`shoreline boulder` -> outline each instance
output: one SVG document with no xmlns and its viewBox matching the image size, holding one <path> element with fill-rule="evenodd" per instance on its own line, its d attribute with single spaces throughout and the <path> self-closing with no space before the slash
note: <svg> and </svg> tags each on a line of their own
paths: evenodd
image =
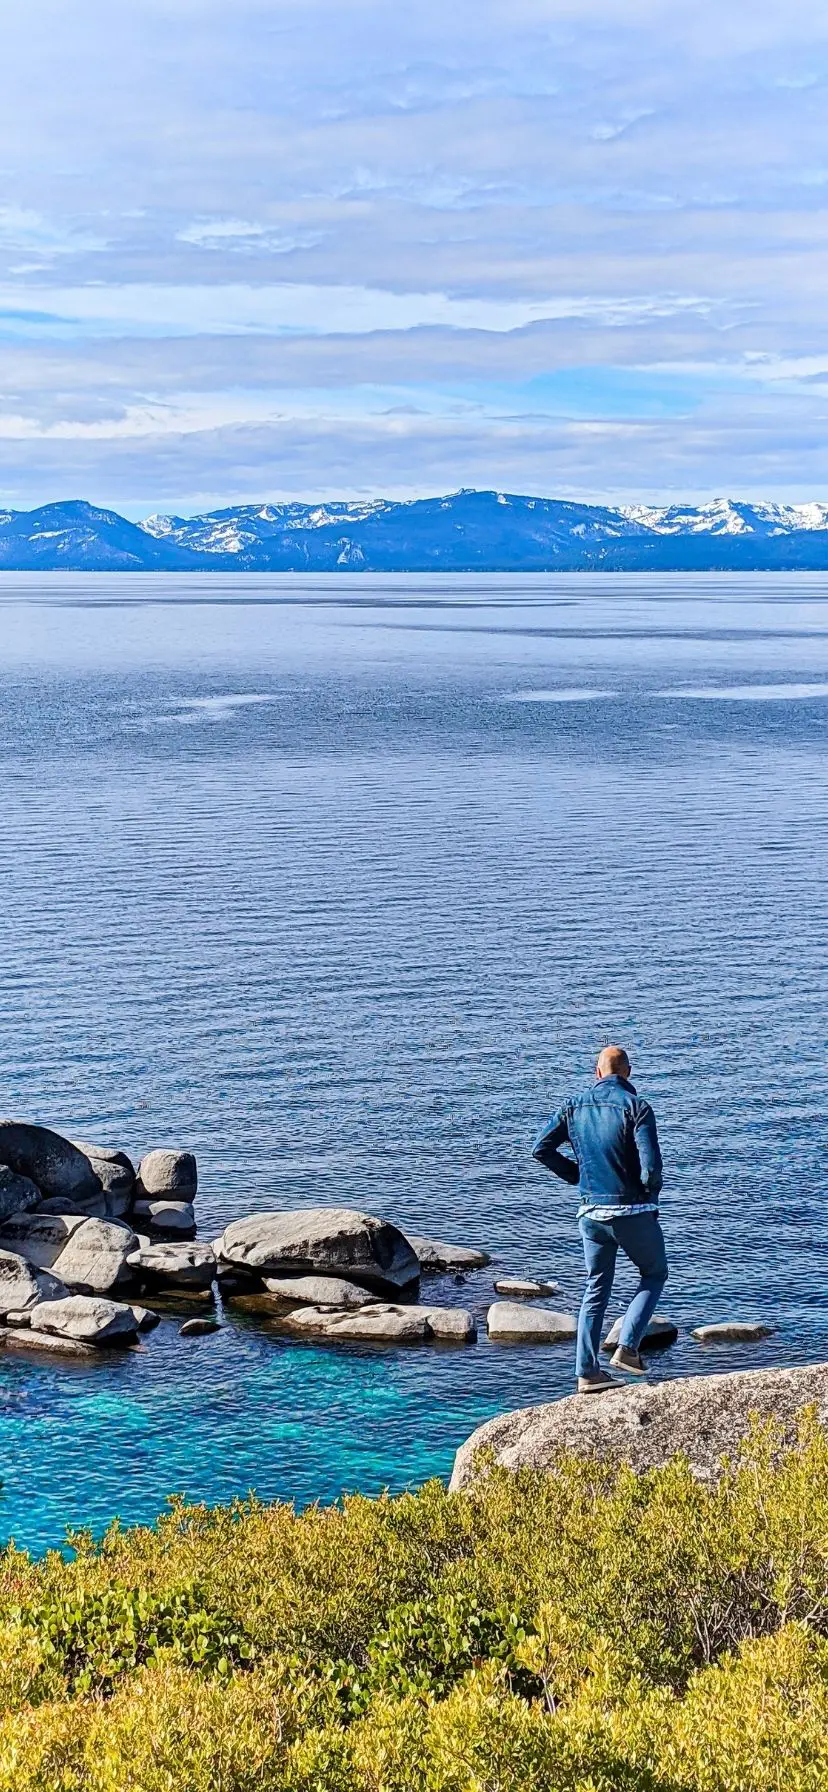
<svg viewBox="0 0 828 1792">
<path fill-rule="evenodd" d="M 210 1289 L 216 1274 L 216 1258 L 212 1247 L 208 1243 L 187 1242 L 152 1243 L 141 1239 L 127 1257 L 127 1267 L 138 1280 L 148 1288 L 179 1288 L 183 1290 Z"/>
<path fill-rule="evenodd" d="M 136 1176 L 134 1166 L 126 1153 L 115 1148 L 78 1141 L 71 1141 L 88 1160 L 97 1184 L 100 1198 L 103 1203 L 104 1213 L 92 1217 L 124 1217 L 129 1211 L 133 1198 Z"/>
<path fill-rule="evenodd" d="M 136 1338 L 139 1322 L 133 1309 L 128 1305 L 77 1293 L 57 1300 L 41 1302 L 32 1311 L 29 1322 L 31 1331 L 48 1333 L 78 1342 L 98 1346 L 130 1342 Z"/>
<path fill-rule="evenodd" d="M 279 1299 L 321 1307 L 344 1309 L 355 1309 L 376 1303 L 379 1297 L 368 1290 L 342 1278 L 318 1275 L 300 1276 L 264 1277 L 264 1286 L 268 1293 Z"/>
<path fill-rule="evenodd" d="M 186 1239 L 194 1237 L 197 1229 L 194 1209 L 191 1203 L 166 1197 L 154 1197 L 150 1199 L 138 1198 L 133 1204 L 132 1215 L 136 1221 L 158 1234 L 172 1235 Z"/>
<path fill-rule="evenodd" d="M 490 1255 L 483 1251 L 457 1245 L 453 1245 L 427 1237 L 406 1233 L 406 1237 L 418 1260 L 423 1274 L 440 1274 L 454 1271 L 469 1272 L 485 1267 L 492 1261 Z"/>
<path fill-rule="evenodd" d="M 677 1341 L 679 1334 L 677 1325 L 657 1313 L 649 1322 L 639 1346 L 640 1351 L 645 1352 L 668 1347 Z M 608 1352 L 613 1351 L 619 1344 L 623 1319 L 620 1315 L 613 1324 L 602 1342 L 602 1349 Z"/>
<path fill-rule="evenodd" d="M 400 1343 L 425 1342 L 429 1336 L 428 1311 L 414 1306 L 377 1303 L 354 1312 L 340 1311 L 317 1307 L 299 1307 L 279 1320 L 282 1327 L 292 1332 L 335 1339 Z"/>
<path fill-rule="evenodd" d="M 60 1298 L 69 1292 L 62 1281 L 45 1270 L 34 1267 L 20 1255 L 5 1249 L 0 1249 L 0 1319 L 7 1321 L 11 1313 L 22 1314 L 43 1300 L 52 1300 Z"/>
<path fill-rule="evenodd" d="M 263 1278 L 288 1274 L 337 1276 L 388 1297 L 409 1290 L 416 1293 L 421 1265 L 408 1240 L 394 1225 L 359 1211 L 342 1208 L 316 1208 L 304 1210 L 283 1210 L 257 1214 L 228 1225 L 218 1244 L 219 1263 Z"/>
<path fill-rule="evenodd" d="M 690 1335 L 697 1341 L 703 1343 L 740 1342 L 754 1342 L 763 1340 L 773 1335 L 775 1327 L 762 1322 L 752 1322 L 731 1321 L 702 1325 L 692 1330 Z"/>
<path fill-rule="evenodd" d="M 137 1246 L 137 1239 L 129 1226 L 117 1221 L 92 1218 L 81 1215 L 55 1215 L 36 1213 L 17 1214 L 0 1225 L 0 1249 L 15 1254 L 41 1270 L 49 1270 L 70 1288 L 80 1293 L 106 1295 L 129 1279 L 127 1258 Z"/>
<path fill-rule="evenodd" d="M 489 1307 L 487 1317 L 488 1334 L 491 1339 L 518 1342 L 560 1342 L 574 1339 L 577 1332 L 577 1322 L 572 1316 L 533 1306 L 521 1302 L 499 1301 Z"/>
<path fill-rule="evenodd" d="M 458 1450 L 450 1485 L 456 1491 L 472 1483 L 480 1471 L 476 1461 L 481 1450 L 492 1451 L 496 1465 L 512 1470 L 527 1468 L 552 1470 L 562 1453 L 626 1463 L 637 1471 L 659 1467 L 678 1454 L 686 1457 L 697 1479 L 715 1479 L 723 1456 L 733 1456 L 750 1431 L 753 1417 L 777 1420 L 783 1440 L 790 1442 L 796 1438 L 797 1414 L 814 1403 L 820 1424 L 828 1430 L 828 1363 L 811 1367 L 745 1371 L 615 1386 L 597 1396 L 570 1395 L 558 1401 L 503 1414 L 480 1426 Z"/>
<path fill-rule="evenodd" d="M 150 1150 L 140 1160 L 137 1173 L 136 1194 L 140 1200 L 168 1197 L 178 1201 L 193 1201 L 197 1191 L 197 1166 L 195 1156 L 189 1151 L 164 1148 Z"/>
<path fill-rule="evenodd" d="M 511 1300 L 518 1299 L 545 1298 L 560 1292 L 560 1285 L 554 1281 L 513 1278 L 504 1278 L 494 1280 L 493 1285 L 494 1291 L 503 1297 Z"/>
<path fill-rule="evenodd" d="M 80 1201 L 86 1198 L 94 1199 L 101 1191 L 89 1159 L 68 1139 L 50 1129 L 34 1124 L 5 1119 L 0 1121 L 0 1163 L 34 1183 L 45 1198 L 66 1197 Z"/>
<path fill-rule="evenodd" d="M 42 1200 L 41 1192 L 37 1186 L 30 1178 L 20 1175 L 5 1165 L 0 1165 L 0 1221 L 15 1213 L 29 1211 L 38 1206 Z"/>
</svg>

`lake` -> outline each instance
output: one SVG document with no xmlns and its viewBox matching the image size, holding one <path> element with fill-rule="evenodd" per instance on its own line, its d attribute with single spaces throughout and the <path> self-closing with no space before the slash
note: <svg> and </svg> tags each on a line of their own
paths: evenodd
<svg viewBox="0 0 828 1792">
<path fill-rule="evenodd" d="M 531 1162 L 531 1137 L 552 1106 L 588 1079 L 600 1043 L 620 1038 L 659 1119 L 667 1170 L 663 1211 L 672 1271 L 661 1307 L 684 1327 L 725 1317 L 769 1318 L 779 1331 L 761 1346 L 701 1348 L 685 1335 L 653 1370 L 668 1375 L 828 1358 L 825 1165 L 828 1010 L 828 580 L 820 576 L 330 577 L 4 576 L 0 579 L 2 826 L 2 1111 L 139 1154 L 153 1145 L 186 1145 L 199 1157 L 201 1235 L 256 1209 L 332 1203 L 362 1207 L 417 1231 L 490 1249 L 501 1273 L 551 1273 L 574 1311 L 582 1269 L 572 1193 Z M 0 1535 L 39 1551 L 73 1527 L 151 1520 L 172 1492 L 214 1503 L 248 1492 L 305 1502 L 448 1475 L 455 1448 L 483 1418 L 571 1391 L 570 1347 L 476 1347 L 327 1348 L 291 1341 L 229 1307 L 216 1337 L 183 1341 L 168 1317 L 140 1351 L 81 1365 L 0 1355 Z M 493 1270 L 433 1292 L 486 1313 Z"/>
</svg>

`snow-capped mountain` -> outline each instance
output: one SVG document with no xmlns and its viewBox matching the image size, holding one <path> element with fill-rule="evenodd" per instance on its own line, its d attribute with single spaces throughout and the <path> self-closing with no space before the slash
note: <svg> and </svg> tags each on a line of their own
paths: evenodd
<svg viewBox="0 0 828 1792">
<path fill-rule="evenodd" d="M 16 570 L 251 571 L 492 571 L 828 569 L 828 504 L 816 501 L 792 506 L 717 500 L 699 506 L 591 505 L 492 491 L 463 490 L 446 496 L 405 501 L 293 502 L 240 505 L 195 516 L 154 515 L 137 524 L 80 500 L 51 504 L 31 512 L 0 510 L 0 567 Z"/>
</svg>

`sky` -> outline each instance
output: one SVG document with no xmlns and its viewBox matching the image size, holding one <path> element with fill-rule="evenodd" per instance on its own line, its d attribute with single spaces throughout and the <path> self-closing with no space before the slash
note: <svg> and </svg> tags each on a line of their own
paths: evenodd
<svg viewBox="0 0 828 1792">
<path fill-rule="evenodd" d="M 86 497 L 138 517 L 157 510 L 182 514 L 258 499 L 420 495 L 477 486 L 587 500 L 828 499 L 828 12 L 818 0 L 466 0 L 395 6 L 381 0 L 39 0 L 5 13 L 0 151 L 0 502 L 22 509 L 59 498 Z"/>
</svg>

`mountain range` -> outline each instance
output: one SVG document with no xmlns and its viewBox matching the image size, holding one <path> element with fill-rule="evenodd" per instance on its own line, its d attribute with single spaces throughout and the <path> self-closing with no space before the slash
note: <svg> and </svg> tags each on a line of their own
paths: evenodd
<svg viewBox="0 0 828 1792">
<path fill-rule="evenodd" d="M 138 523 L 82 500 L 59 501 L 30 511 L 0 510 L 0 570 L 29 571 L 456 572 L 467 571 L 828 570 L 828 503 L 789 505 L 718 500 L 699 506 L 602 506 L 491 491 L 463 490 L 443 497 L 314 504 L 294 502 L 239 505 L 191 517 L 152 515 Z"/>
</svg>

